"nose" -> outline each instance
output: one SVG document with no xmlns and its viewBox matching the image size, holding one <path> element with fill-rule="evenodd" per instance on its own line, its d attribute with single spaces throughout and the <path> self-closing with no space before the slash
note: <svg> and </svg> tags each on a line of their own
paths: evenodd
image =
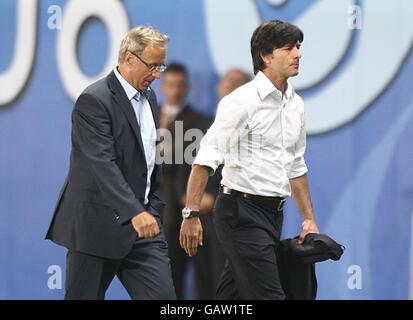
<svg viewBox="0 0 413 320">
<path fill-rule="evenodd" d="M 161 76 L 161 71 L 156 69 L 157 70 L 152 71 L 152 75 L 157 79 L 159 79 Z"/>
<path fill-rule="evenodd" d="M 296 59 L 300 59 L 302 56 L 300 49 L 300 48 L 295 47 L 294 54 L 294 55 Z"/>
<path fill-rule="evenodd" d="M 297 50 L 297 59 L 301 59 L 302 55 L 301 56 L 301 51 L 298 47 Z"/>
</svg>

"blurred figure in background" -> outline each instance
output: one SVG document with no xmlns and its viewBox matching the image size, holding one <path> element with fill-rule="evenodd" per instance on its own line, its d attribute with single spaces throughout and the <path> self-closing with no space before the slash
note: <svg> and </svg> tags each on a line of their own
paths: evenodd
<svg viewBox="0 0 413 320">
<path fill-rule="evenodd" d="M 218 98 L 218 102 L 225 96 L 229 94 L 236 89 L 242 85 L 250 81 L 250 75 L 238 68 L 231 68 L 223 75 L 217 87 Z"/>
<path fill-rule="evenodd" d="M 204 210 L 209 213 L 201 216 L 204 235 L 204 243 L 197 255 L 193 256 L 195 260 L 199 260 L 204 259 L 203 263 L 207 266 L 209 271 L 204 275 L 204 284 L 208 282 L 209 296 L 215 298 L 215 294 L 219 279 L 224 268 L 225 260 L 225 256 L 219 243 L 213 222 L 213 216 L 212 212 L 215 199 L 219 192 L 219 188 L 222 177 L 221 173 L 223 165 L 220 165 L 217 169 L 214 175 L 209 178 L 205 191 L 208 195 L 209 201 L 204 201 Z M 251 77 L 245 72 L 238 68 L 231 68 L 222 76 L 216 88 L 217 94 L 217 104 L 225 96 L 229 94 L 236 89 L 249 81 Z M 210 120 L 209 124 L 213 124 L 214 117 Z M 204 254 L 206 250 L 208 254 Z M 206 207 L 209 203 L 210 206 Z"/>
<path fill-rule="evenodd" d="M 161 80 L 161 90 L 164 96 L 164 102 L 160 110 L 160 119 L 161 139 L 160 152 L 164 159 L 163 168 L 163 183 L 161 191 L 166 204 L 164 219 L 165 233 L 168 244 L 173 278 L 178 299 L 184 299 L 185 282 L 189 258 L 179 246 L 179 231 L 182 218 L 180 213 L 185 201 L 186 185 L 195 153 L 191 160 L 184 156 L 185 150 L 199 146 L 201 135 L 198 140 L 192 136 L 192 141 L 184 141 L 184 135 L 191 129 L 198 129 L 200 134 L 205 133 L 208 122 L 206 118 L 194 109 L 186 100 L 189 89 L 188 82 L 188 74 L 184 65 L 177 63 L 170 63 Z M 196 282 L 198 291 L 198 299 L 212 299 L 211 289 L 205 277 L 209 274 L 209 265 L 213 262 L 208 259 L 209 255 L 208 244 L 200 252 L 200 257 L 194 261 Z M 203 200 L 205 208 L 212 208 L 214 197 L 206 193 Z M 201 213 L 206 212 L 201 207 Z"/>
<path fill-rule="evenodd" d="M 177 121 L 182 121 L 183 135 L 188 129 L 196 128 L 205 132 L 207 127 L 212 123 L 214 119 L 207 119 L 193 109 L 185 100 L 189 90 L 187 69 L 181 64 L 171 63 L 161 79 L 161 90 L 164 96 L 164 103 L 161 107 L 160 120 L 161 136 L 167 136 L 165 129 L 169 131 L 172 139 L 169 143 L 165 140 L 161 146 L 161 153 L 165 159 L 172 159 L 172 163 L 163 163 L 164 175 L 162 190 L 162 195 L 166 202 L 166 206 L 164 219 L 165 231 L 168 244 L 174 282 L 178 299 L 184 299 L 185 281 L 189 258 L 179 246 L 179 230 L 181 223 L 180 211 L 184 207 L 186 187 L 192 163 L 176 163 L 183 157 L 176 156 L 176 152 L 183 152 L 192 142 L 184 141 L 183 136 L 177 132 L 180 127 Z M 218 193 L 221 176 L 221 167 L 210 180 L 202 200 L 200 213 L 204 228 L 205 240 L 197 255 L 193 258 L 197 299 L 205 300 L 214 299 L 219 278 L 224 266 L 225 257 L 219 245 L 212 219 L 212 211 L 215 199 Z M 224 96 L 230 93 L 236 88 L 249 81 L 249 75 L 236 67 L 227 71 L 217 85 L 218 102 Z"/>
</svg>

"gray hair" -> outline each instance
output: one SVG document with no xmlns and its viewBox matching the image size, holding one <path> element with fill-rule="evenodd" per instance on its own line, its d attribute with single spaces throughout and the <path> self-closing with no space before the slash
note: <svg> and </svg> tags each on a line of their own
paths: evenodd
<svg viewBox="0 0 413 320">
<path fill-rule="evenodd" d="M 150 26 L 139 26 L 130 30 L 123 39 L 120 46 L 118 57 L 118 63 L 120 64 L 124 60 L 127 50 L 139 55 L 151 42 L 158 44 L 161 46 L 166 46 L 169 41 L 169 37 L 166 35 L 161 33 L 157 30 Z"/>
</svg>

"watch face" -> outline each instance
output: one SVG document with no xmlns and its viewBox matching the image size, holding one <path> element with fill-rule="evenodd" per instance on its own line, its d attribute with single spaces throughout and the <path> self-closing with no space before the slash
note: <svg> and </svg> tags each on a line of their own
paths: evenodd
<svg viewBox="0 0 413 320">
<path fill-rule="evenodd" d="M 182 211 L 182 217 L 184 218 L 188 218 L 190 215 L 191 210 L 188 208 L 184 208 Z"/>
</svg>

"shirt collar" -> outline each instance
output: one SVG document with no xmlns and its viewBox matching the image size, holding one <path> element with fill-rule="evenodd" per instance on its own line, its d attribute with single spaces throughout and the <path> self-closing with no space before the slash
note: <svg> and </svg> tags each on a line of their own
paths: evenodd
<svg viewBox="0 0 413 320">
<path fill-rule="evenodd" d="M 255 79 L 256 84 L 259 95 L 261 99 L 262 100 L 263 100 L 268 96 L 273 93 L 279 97 L 282 98 L 282 92 L 275 87 L 274 85 L 267 77 L 262 71 L 259 71 L 256 76 Z M 287 89 L 285 93 L 285 97 L 288 99 L 292 98 L 295 93 L 296 92 L 288 80 L 287 83 Z"/>
<path fill-rule="evenodd" d="M 295 91 L 293 87 L 289 81 L 287 81 L 287 89 L 285 93 L 285 97 L 289 100 L 289 99 L 293 98 L 294 94 L 295 96 Z"/>
<path fill-rule="evenodd" d="M 115 75 L 121 84 L 127 96 L 130 101 L 133 99 L 138 92 L 132 85 L 127 82 L 119 72 L 117 69 L 117 67 L 115 67 L 114 70 Z"/>
</svg>

